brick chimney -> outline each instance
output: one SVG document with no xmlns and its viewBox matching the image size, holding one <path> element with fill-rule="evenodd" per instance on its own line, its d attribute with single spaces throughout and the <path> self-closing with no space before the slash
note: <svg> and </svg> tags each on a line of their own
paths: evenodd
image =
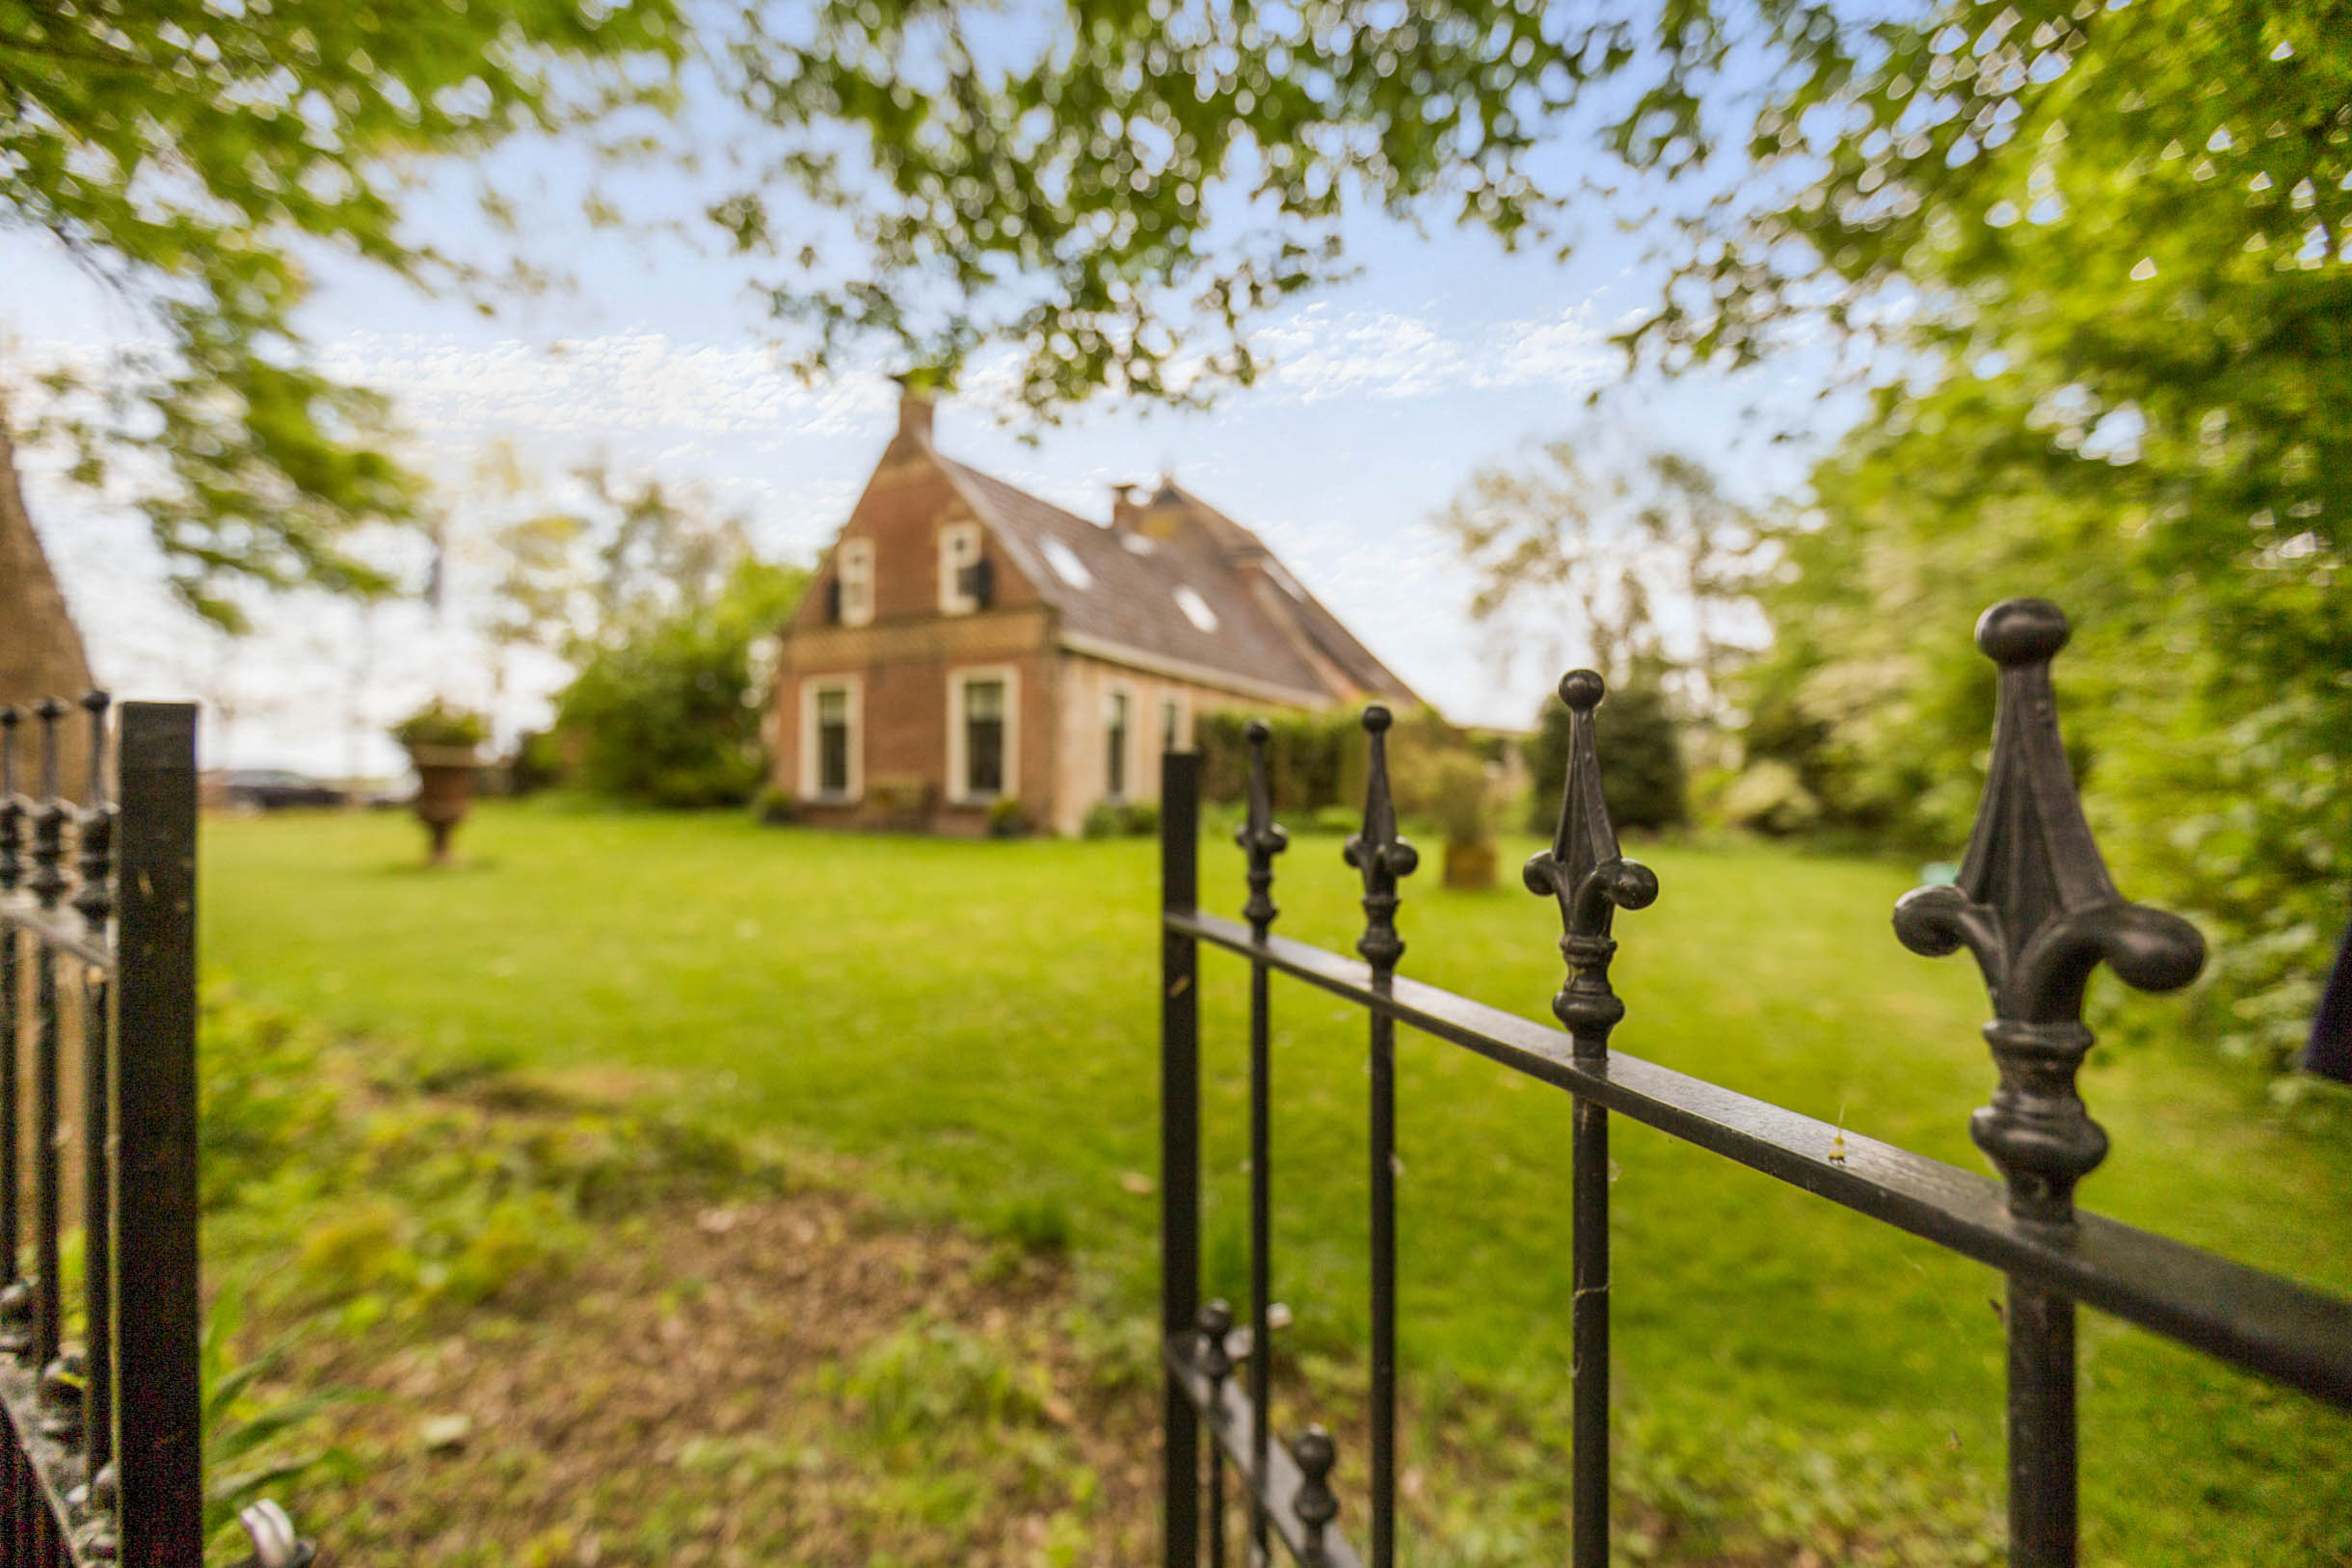
<svg viewBox="0 0 2352 1568">
<path fill-rule="evenodd" d="M 933 394 L 928 384 L 910 374 L 902 374 L 894 378 L 900 387 L 897 434 L 900 438 L 914 436 L 928 441 L 932 436 L 935 409 Z"/>
<path fill-rule="evenodd" d="M 1141 511 L 1134 499 L 1134 492 L 1139 487 L 1135 481 L 1116 483 L 1110 487 L 1113 494 L 1110 519 L 1113 530 L 1131 530 L 1137 526 Z"/>
</svg>

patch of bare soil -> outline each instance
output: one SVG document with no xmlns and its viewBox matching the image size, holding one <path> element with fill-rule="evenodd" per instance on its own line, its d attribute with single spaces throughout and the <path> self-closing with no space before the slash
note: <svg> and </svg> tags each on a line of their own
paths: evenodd
<svg viewBox="0 0 2352 1568">
<path fill-rule="evenodd" d="M 1069 1283 L 1056 1261 L 992 1250 L 952 1231 L 890 1228 L 853 1197 L 816 1191 L 769 1201 L 663 1210 L 613 1228 L 607 1243 L 527 1309 L 484 1310 L 429 1342 L 379 1329 L 312 1346 L 298 1375 L 366 1392 L 338 1411 L 336 1438 L 356 1463 L 347 1477 L 304 1486 L 304 1526 L 334 1564 L 936 1565 L 1111 1564 L 1148 1560 L 1156 1535 L 1157 1379 L 1109 1373 L 1071 1343 Z"/>
</svg>

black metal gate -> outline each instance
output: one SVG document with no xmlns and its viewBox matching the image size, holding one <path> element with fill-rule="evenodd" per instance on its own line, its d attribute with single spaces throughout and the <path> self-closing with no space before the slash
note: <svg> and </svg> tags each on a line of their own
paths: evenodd
<svg viewBox="0 0 2352 1568">
<path fill-rule="evenodd" d="M 0 1441 L 0 1565 L 38 1568 L 119 1562 L 138 1568 L 193 1568 L 204 1559 L 204 1509 L 200 1348 L 196 923 L 196 709 L 189 704 L 125 704 L 110 726 L 108 698 L 95 692 L 79 703 L 88 755 L 82 804 L 64 799 L 59 775 L 71 707 L 53 698 L 25 713 L 0 707 L 0 1400 L 8 1429 Z M 274 1504 L 247 1514 L 262 1568 L 290 1568 L 310 1558 Z M 77 1301 L 65 1289 L 68 1206 L 79 1207 L 81 1282 Z"/>
<path fill-rule="evenodd" d="M 1370 755 L 1364 825 L 1345 849 L 1364 887 L 1360 961 L 1272 935 L 1272 860 L 1286 842 L 1271 814 L 1262 726 L 1253 727 L 1247 821 L 1237 837 L 1246 861 L 1245 924 L 1200 912 L 1197 895 L 1198 755 L 1168 754 L 1163 771 L 1163 1327 L 1166 1370 L 1164 1538 L 1167 1568 L 1226 1561 L 1228 1470 L 1240 1483 L 1250 1561 L 1269 1561 L 1274 1543 L 1310 1568 L 1353 1568 L 1363 1559 L 1336 1527 L 1332 1439 L 1318 1425 L 1281 1445 L 1267 1430 L 1270 1354 L 1269 980 L 1282 972 L 1364 1007 L 1368 1017 L 1370 1083 L 1370 1563 L 1392 1568 L 1396 1554 L 1394 1031 L 1399 1022 L 1567 1091 L 1572 1096 L 1572 1562 L 1602 1568 L 1609 1562 L 1609 1115 L 1619 1113 L 2006 1273 L 2010 1560 L 2023 1568 L 2069 1568 L 2076 1555 L 2075 1306 L 2086 1304 L 2339 1407 L 2352 1408 L 2352 1303 L 2073 1208 L 2072 1187 L 2103 1159 L 2108 1142 L 2076 1095 L 2075 1075 L 2093 1041 L 2080 1017 L 2085 981 L 2101 961 L 2136 989 L 2183 987 L 2203 967 L 2203 940 L 2185 921 L 2121 897 L 2085 823 L 2056 720 L 2048 668 L 2069 631 L 2055 605 L 2024 598 L 1994 605 L 1977 625 L 1977 644 L 1999 667 L 1999 707 L 1986 789 L 1957 884 L 1917 889 L 1895 906 L 1895 934 L 1907 948 L 1935 957 L 1967 947 L 1984 972 L 1995 1016 L 1985 1027 L 2000 1083 L 1970 1128 L 2006 1185 L 1608 1049 L 1624 1008 L 1609 984 L 1614 915 L 1656 899 L 1656 876 L 1620 855 L 1601 791 L 1592 720 L 1604 684 L 1589 670 L 1563 679 L 1573 737 L 1556 839 L 1524 868 L 1528 890 L 1558 902 L 1567 977 L 1552 1005 L 1566 1033 L 1399 976 L 1398 885 L 1418 861 L 1399 833 L 1384 760 L 1385 708 L 1365 710 Z M 1199 1301 L 1199 1143 L 1197 952 L 1203 942 L 1250 961 L 1250 1322 L 1238 1330 L 1226 1303 Z"/>
</svg>

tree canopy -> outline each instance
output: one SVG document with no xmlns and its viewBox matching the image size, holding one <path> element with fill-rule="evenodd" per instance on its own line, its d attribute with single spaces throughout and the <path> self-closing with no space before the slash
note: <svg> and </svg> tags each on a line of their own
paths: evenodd
<svg viewBox="0 0 2352 1568">
<path fill-rule="evenodd" d="M 1745 260 L 1781 238 L 1800 237 L 1849 306 L 1899 290 L 1909 306 L 1878 328 L 1908 359 L 1858 430 L 1814 474 L 1815 515 L 1781 537 L 1789 558 L 1767 600 L 1778 637 L 1751 682 L 1749 755 L 1795 770 L 1810 811 L 1948 851 L 1965 835 L 1992 682 L 1964 631 L 1986 602 L 2019 592 L 2057 598 L 2079 628 L 2058 674 L 2092 808 L 2133 892 L 2198 913 L 2218 930 L 2211 1024 L 2229 1048 L 2277 1063 L 2298 1043 L 2345 907 L 2343 845 L 2352 840 L 2352 596 L 2343 591 L 2352 450 L 2352 9 L 2141 3 L 2111 9 L 1942 7 L 1915 27 L 1880 30 L 1879 52 L 1849 80 L 1827 172 L 1724 254 L 1739 281 L 1706 331 L 1734 345 L 1797 296 Z"/>
<path fill-rule="evenodd" d="M 549 128 L 655 85 L 683 43 L 674 0 L 505 0 L 494 6 L 398 0 L 353 6 L 311 0 L 0 0 L 0 227 L 40 232 L 139 311 L 143 332 L 99 368 L 52 372 L 53 413 L 37 433 L 72 441 L 79 480 L 126 487 L 148 518 L 183 598 L 220 621 L 239 618 L 220 585 L 232 578 L 365 592 L 384 586 L 379 573 L 346 547 L 356 528 L 415 517 L 422 483 L 393 456 L 383 400 L 317 370 L 294 317 L 310 285 L 307 259 L 322 249 L 357 255 L 421 282 L 451 281 L 465 270 L 414 241 L 401 224 L 404 189 L 420 159 L 476 152 L 521 127 Z"/>
</svg>

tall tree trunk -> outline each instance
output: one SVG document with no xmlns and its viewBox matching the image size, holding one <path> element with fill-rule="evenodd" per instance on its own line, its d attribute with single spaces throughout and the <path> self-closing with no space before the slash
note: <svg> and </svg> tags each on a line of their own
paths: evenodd
<svg viewBox="0 0 2352 1568">
<path fill-rule="evenodd" d="M 0 416 L 0 703 L 21 704 L 51 694 L 72 699 L 91 688 L 92 679 L 84 647 L 25 507 L 13 444 Z"/>
</svg>

